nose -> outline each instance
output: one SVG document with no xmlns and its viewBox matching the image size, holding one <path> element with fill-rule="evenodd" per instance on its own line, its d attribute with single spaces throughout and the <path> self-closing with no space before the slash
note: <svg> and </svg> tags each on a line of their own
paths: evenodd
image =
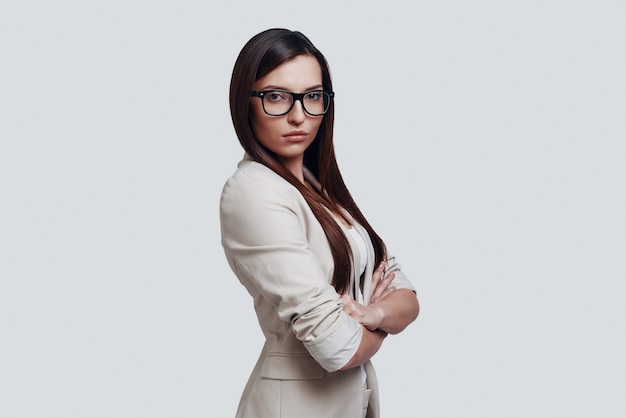
<svg viewBox="0 0 626 418">
<path fill-rule="evenodd" d="M 298 125 L 304 122 L 306 118 L 306 114 L 305 114 L 301 100 L 296 100 L 292 108 L 288 114 L 288 121 L 293 124 Z"/>
</svg>

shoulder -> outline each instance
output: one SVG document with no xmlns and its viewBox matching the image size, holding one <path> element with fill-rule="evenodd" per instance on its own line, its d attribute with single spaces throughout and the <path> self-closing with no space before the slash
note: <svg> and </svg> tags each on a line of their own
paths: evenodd
<svg viewBox="0 0 626 418">
<path fill-rule="evenodd" d="M 236 171 L 230 176 L 226 182 L 226 185 L 239 184 L 246 184 L 251 182 L 255 182 L 260 180 L 264 182 L 286 182 L 285 180 L 272 170 L 266 166 L 253 160 L 243 159 L 238 163 Z"/>
<path fill-rule="evenodd" d="M 279 242 L 287 236 L 295 236 L 302 231 L 302 218 L 306 216 L 306 211 L 308 207 L 304 198 L 296 187 L 269 168 L 257 162 L 244 160 L 239 165 L 237 169 L 226 181 L 221 194 L 219 205 L 219 214 L 223 240 L 226 249 L 244 242 L 248 243 L 253 242 L 259 243 Z"/>
<path fill-rule="evenodd" d="M 298 190 L 286 180 L 269 168 L 264 165 L 252 160 L 245 159 L 239 162 L 237 169 L 226 181 L 222 190 L 221 199 L 221 205 L 231 204 L 236 205 L 242 204 L 248 206 L 251 204 L 274 201 L 273 202 L 297 199 L 301 196 Z"/>
</svg>

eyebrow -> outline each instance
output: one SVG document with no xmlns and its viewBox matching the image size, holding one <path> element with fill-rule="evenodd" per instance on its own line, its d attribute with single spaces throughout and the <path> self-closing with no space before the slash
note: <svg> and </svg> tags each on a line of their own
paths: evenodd
<svg viewBox="0 0 626 418">
<path fill-rule="evenodd" d="M 273 90 L 278 90 L 291 91 L 283 87 L 276 85 L 267 85 L 260 89 L 260 91 Z M 314 90 L 323 90 L 323 86 L 321 84 L 317 84 L 304 90 L 306 92 Z"/>
</svg>

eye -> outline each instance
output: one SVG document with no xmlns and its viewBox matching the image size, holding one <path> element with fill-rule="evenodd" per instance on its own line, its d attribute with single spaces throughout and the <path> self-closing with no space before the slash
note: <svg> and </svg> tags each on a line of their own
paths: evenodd
<svg viewBox="0 0 626 418">
<path fill-rule="evenodd" d="M 304 99 L 308 101 L 318 101 L 322 99 L 322 93 L 324 92 L 318 91 L 312 91 L 307 93 L 306 94 L 304 98 Z"/>
<path fill-rule="evenodd" d="M 277 91 L 270 91 L 265 94 L 265 99 L 270 101 L 271 102 L 277 102 L 284 101 L 288 100 L 287 94 L 283 92 Z"/>
</svg>

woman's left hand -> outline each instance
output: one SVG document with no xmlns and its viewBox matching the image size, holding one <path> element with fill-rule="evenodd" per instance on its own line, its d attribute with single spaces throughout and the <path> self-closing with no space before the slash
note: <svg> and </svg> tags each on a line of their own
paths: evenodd
<svg viewBox="0 0 626 418">
<path fill-rule="evenodd" d="M 385 276 L 386 262 L 382 261 L 379 265 L 374 271 L 372 277 L 372 293 L 370 299 L 370 303 L 374 303 L 383 299 L 397 289 L 393 286 L 390 286 L 395 276 L 395 272 L 391 272 Z"/>
<path fill-rule="evenodd" d="M 345 294 L 340 296 L 343 304 L 343 310 L 354 319 L 371 331 L 375 331 L 381 323 L 384 317 L 384 313 L 382 309 L 371 306 L 364 306 L 354 300 L 351 296 Z"/>
</svg>

